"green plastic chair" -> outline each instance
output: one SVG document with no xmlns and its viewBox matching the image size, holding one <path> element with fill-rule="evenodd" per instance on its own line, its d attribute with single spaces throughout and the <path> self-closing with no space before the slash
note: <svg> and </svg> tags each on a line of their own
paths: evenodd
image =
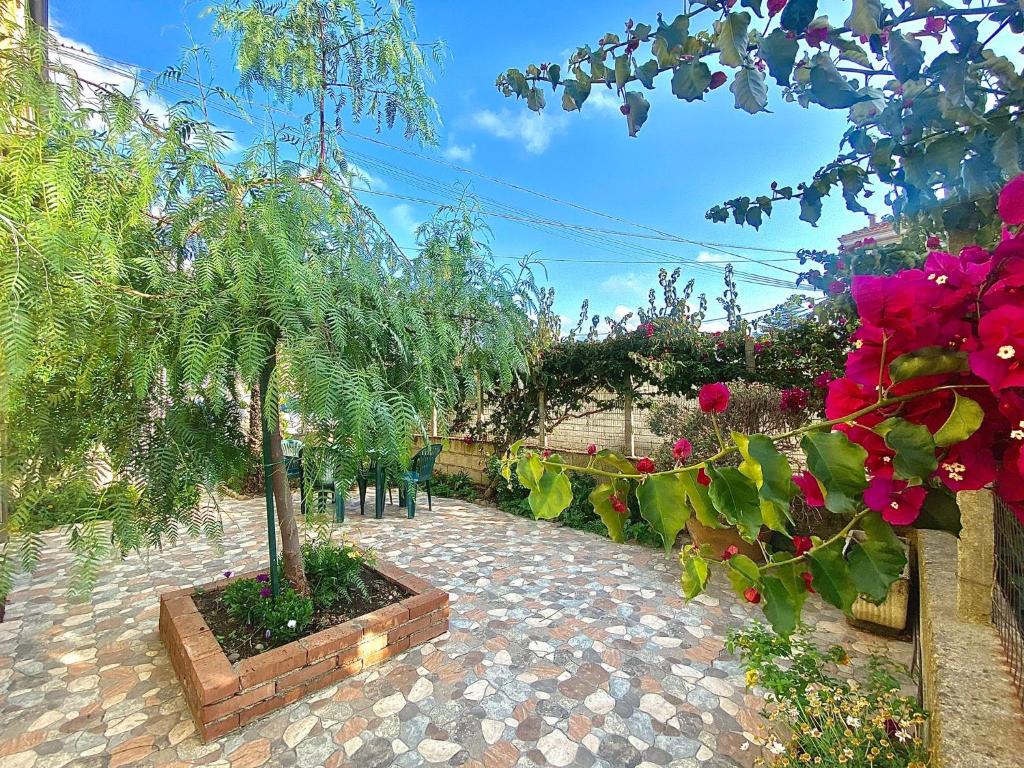
<svg viewBox="0 0 1024 768">
<path fill-rule="evenodd" d="M 428 510 L 432 511 L 431 479 L 436 460 L 442 450 L 442 444 L 429 444 L 416 453 L 411 462 L 410 470 L 404 473 L 398 478 L 399 498 L 399 506 L 406 506 L 408 518 L 413 518 L 415 514 L 417 489 L 420 484 L 424 484 L 428 499 Z"/>
<path fill-rule="evenodd" d="M 304 517 L 307 513 L 305 474 L 303 455 L 305 448 L 304 444 L 298 440 L 282 440 L 282 447 L 285 466 L 288 477 L 297 479 L 300 487 L 300 512 Z M 345 493 L 344 489 L 339 492 L 334 481 L 332 468 L 325 466 L 311 484 L 318 510 L 322 510 L 326 503 L 325 495 L 332 494 L 335 508 L 334 522 L 344 522 L 344 505 Z"/>
</svg>

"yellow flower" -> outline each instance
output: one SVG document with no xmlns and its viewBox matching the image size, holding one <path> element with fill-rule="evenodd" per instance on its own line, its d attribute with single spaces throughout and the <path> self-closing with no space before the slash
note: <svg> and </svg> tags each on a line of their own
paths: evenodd
<svg viewBox="0 0 1024 768">
<path fill-rule="evenodd" d="M 754 687 L 757 683 L 759 678 L 758 672 L 754 669 L 748 669 L 745 676 L 746 680 L 746 684 L 748 688 Z"/>
</svg>

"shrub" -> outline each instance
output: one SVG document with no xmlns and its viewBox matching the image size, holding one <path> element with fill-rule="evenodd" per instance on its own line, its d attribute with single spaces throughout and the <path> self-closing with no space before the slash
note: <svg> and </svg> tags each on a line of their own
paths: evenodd
<svg viewBox="0 0 1024 768">
<path fill-rule="evenodd" d="M 374 557 L 373 552 L 361 550 L 346 541 L 339 545 L 329 540 L 320 540 L 302 545 L 307 580 L 316 610 L 325 610 L 343 601 L 351 601 L 357 592 L 368 600 L 369 594 L 363 575 L 364 566 L 372 564 Z"/>
<path fill-rule="evenodd" d="M 431 489 L 432 495 L 474 502 L 478 501 L 479 495 L 478 489 L 466 472 L 459 472 L 450 474 L 439 472 L 434 472 L 431 482 Z"/>
<path fill-rule="evenodd" d="M 116 518 L 121 510 L 134 510 L 139 501 L 139 489 L 127 481 L 115 481 L 99 488 L 92 479 L 76 476 L 64 482 L 54 483 L 31 500 L 33 528 L 44 530 L 96 520 L 110 520 Z M 13 511 L 17 510 L 20 502 L 16 501 L 13 506 Z"/>
<path fill-rule="evenodd" d="M 838 668 L 850 663 L 845 649 L 836 645 L 822 652 L 799 633 L 785 640 L 757 621 L 745 629 L 731 632 L 726 645 L 730 652 L 739 651 L 749 686 L 758 685 L 766 691 L 766 704 L 762 712 L 770 725 L 762 764 L 775 767 L 809 765 L 828 767 L 871 766 L 875 768 L 926 768 L 927 753 L 920 734 L 927 717 L 914 699 L 901 694 L 901 680 L 908 679 L 906 670 L 889 660 L 872 655 L 867 664 L 867 679 L 862 682 L 839 675 Z"/>
<path fill-rule="evenodd" d="M 269 578 L 263 577 L 235 581 L 223 590 L 221 599 L 229 615 L 252 632 L 255 637 L 263 636 L 266 646 L 273 647 L 284 644 L 300 637 L 311 622 L 314 609 L 313 599 L 298 594 L 290 585 L 283 584 L 276 600 L 271 597 Z"/>
</svg>

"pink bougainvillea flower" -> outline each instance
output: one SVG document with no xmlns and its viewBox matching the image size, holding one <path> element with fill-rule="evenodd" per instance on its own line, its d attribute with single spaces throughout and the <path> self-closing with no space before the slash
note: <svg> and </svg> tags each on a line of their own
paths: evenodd
<svg viewBox="0 0 1024 768">
<path fill-rule="evenodd" d="M 920 287 L 928 281 L 922 270 L 905 270 L 893 276 L 855 275 L 851 282 L 851 292 L 862 323 L 891 332 L 904 332 L 911 335 L 921 318 L 931 311 L 920 302 Z"/>
<path fill-rule="evenodd" d="M 546 459 L 548 458 L 552 455 L 552 451 L 548 449 L 546 449 L 542 451 L 542 457 Z"/>
<path fill-rule="evenodd" d="M 813 541 L 809 536 L 799 535 L 795 535 L 792 540 L 795 550 L 796 556 L 801 556 L 813 548 Z"/>
<path fill-rule="evenodd" d="M 804 571 L 800 575 L 805 584 L 806 591 L 813 594 L 815 591 L 812 586 L 813 579 L 813 575 L 809 572 Z"/>
<path fill-rule="evenodd" d="M 698 403 L 701 410 L 706 413 L 722 413 L 727 409 L 730 397 L 730 392 L 727 386 L 723 383 L 713 383 L 703 385 L 700 390 L 698 396 Z"/>
<path fill-rule="evenodd" d="M 1012 509 L 1020 522 L 1024 526 L 1024 465 L 1024 454 L 1019 443 L 1014 443 L 1004 456 L 995 485 L 995 491 Z"/>
<path fill-rule="evenodd" d="M 704 467 L 700 467 L 697 473 L 696 479 L 698 483 L 706 487 L 711 484 L 711 479 L 709 475 L 705 471 Z"/>
<path fill-rule="evenodd" d="M 722 552 L 722 560 L 726 561 L 730 559 L 735 555 L 739 554 L 739 550 L 738 546 L 734 545 L 730 545 Z"/>
<path fill-rule="evenodd" d="M 649 474 L 656 471 L 656 466 L 654 461 L 648 457 L 644 457 L 636 462 L 636 469 L 643 474 Z"/>
<path fill-rule="evenodd" d="M 916 36 L 928 36 L 933 37 L 940 41 L 946 28 L 946 23 L 944 18 L 935 16 L 929 16 L 925 21 L 924 30 Z"/>
<path fill-rule="evenodd" d="M 805 410 L 808 406 L 810 393 L 806 390 L 800 387 L 794 387 L 780 392 L 780 399 L 779 406 L 781 411 L 788 413 L 799 413 Z"/>
<path fill-rule="evenodd" d="M 681 438 L 675 442 L 672 449 L 673 458 L 677 461 L 684 461 L 692 455 L 693 448 L 691 443 L 685 438 Z"/>
<path fill-rule="evenodd" d="M 909 487 L 905 481 L 877 475 L 870 480 L 868 487 L 864 492 L 863 497 L 868 508 L 880 513 L 887 522 L 896 525 L 910 525 L 917 519 L 926 496 L 926 489 L 922 486 Z"/>
<path fill-rule="evenodd" d="M 820 389 L 824 389 L 828 387 L 829 383 L 835 379 L 834 373 L 830 370 L 826 370 L 816 377 L 813 382 L 815 387 Z"/>
<path fill-rule="evenodd" d="M 260 590 L 260 596 L 263 598 L 270 598 L 272 593 L 270 587 L 265 587 Z"/>
<path fill-rule="evenodd" d="M 805 40 L 807 44 L 815 48 L 820 48 L 821 44 L 827 41 L 829 32 L 828 25 L 811 28 L 809 26 L 805 33 Z"/>
<path fill-rule="evenodd" d="M 768 0 L 767 5 L 767 9 L 770 17 L 773 17 L 781 12 L 784 8 L 786 6 L 787 0 Z"/>
<path fill-rule="evenodd" d="M 1024 224 L 1024 173 L 1016 177 L 1005 185 L 998 199 L 998 212 L 1005 225 L 1014 226 Z"/>
<path fill-rule="evenodd" d="M 815 507 L 823 507 L 825 501 L 823 491 L 818 481 L 811 472 L 804 470 L 800 475 L 793 475 L 792 480 L 804 495 L 805 502 L 810 506 Z"/>
<path fill-rule="evenodd" d="M 586 451 L 588 455 L 592 456 L 596 454 L 597 450 L 598 450 L 596 444 L 591 443 L 587 447 Z"/>
<path fill-rule="evenodd" d="M 745 589 L 743 594 L 745 599 L 752 604 L 757 604 L 761 602 L 761 594 L 755 587 L 750 587 Z"/>
<path fill-rule="evenodd" d="M 969 355 L 970 369 L 986 381 L 996 393 L 1007 387 L 1024 387 L 1024 307 L 1007 304 L 982 315 L 978 328 L 978 348 Z"/>
<path fill-rule="evenodd" d="M 841 280 L 833 280 L 828 287 L 828 293 L 834 296 L 842 295 L 846 290 L 846 284 Z"/>
<path fill-rule="evenodd" d="M 628 513 L 627 505 L 616 495 L 612 495 L 610 498 L 610 502 L 612 507 L 615 512 L 621 515 L 624 515 Z"/>
<path fill-rule="evenodd" d="M 926 243 L 926 247 L 931 250 L 937 249 L 941 247 L 941 239 L 937 236 L 932 235 L 927 238 Z"/>
<path fill-rule="evenodd" d="M 851 379 L 843 377 L 829 382 L 826 400 L 825 411 L 827 419 L 834 419 L 843 417 L 874 403 L 877 398 L 874 392 L 869 390 Z"/>
<path fill-rule="evenodd" d="M 988 448 L 980 445 L 972 438 L 952 447 L 939 463 L 935 475 L 949 488 L 954 491 L 971 490 L 979 490 L 987 486 L 995 480 L 997 475 L 997 465 L 992 451 Z"/>
</svg>

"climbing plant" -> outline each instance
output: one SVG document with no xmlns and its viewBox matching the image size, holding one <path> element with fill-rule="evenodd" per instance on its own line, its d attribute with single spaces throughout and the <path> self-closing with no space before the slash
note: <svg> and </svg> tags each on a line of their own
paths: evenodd
<svg viewBox="0 0 1024 768">
<path fill-rule="evenodd" d="M 770 189 L 733 198 L 707 211 L 710 220 L 758 227 L 780 201 L 798 201 L 801 219 L 814 224 L 821 216 L 823 199 L 837 189 L 850 211 L 865 211 L 864 200 L 882 190 L 895 215 L 927 232 L 950 231 L 976 242 L 992 242 L 999 236 L 994 202 L 1001 183 L 1020 172 L 1022 141 L 1019 117 L 1024 98 L 1019 61 L 1011 57 L 1024 30 L 1024 12 L 1016 0 L 992 0 L 988 2 L 929 0 L 852 0 L 838 19 L 821 14 L 818 0 L 741 0 L 737 9 L 735 0 L 686 0 L 681 13 L 648 23 L 628 20 L 619 32 L 606 32 L 595 43 L 579 46 L 564 63 L 548 62 L 510 69 L 496 79 L 502 94 L 525 99 L 530 110 L 542 111 L 551 92 L 567 111 L 581 110 L 595 87 L 615 92 L 630 135 L 635 137 L 651 115 L 651 105 L 643 92 L 661 86 L 686 103 L 718 97 L 711 93 L 727 85 L 736 108 L 753 115 L 770 109 L 773 82 L 783 101 L 847 112 L 850 125 L 839 139 L 838 154 L 809 179 L 795 183 L 772 183 Z"/>
</svg>

